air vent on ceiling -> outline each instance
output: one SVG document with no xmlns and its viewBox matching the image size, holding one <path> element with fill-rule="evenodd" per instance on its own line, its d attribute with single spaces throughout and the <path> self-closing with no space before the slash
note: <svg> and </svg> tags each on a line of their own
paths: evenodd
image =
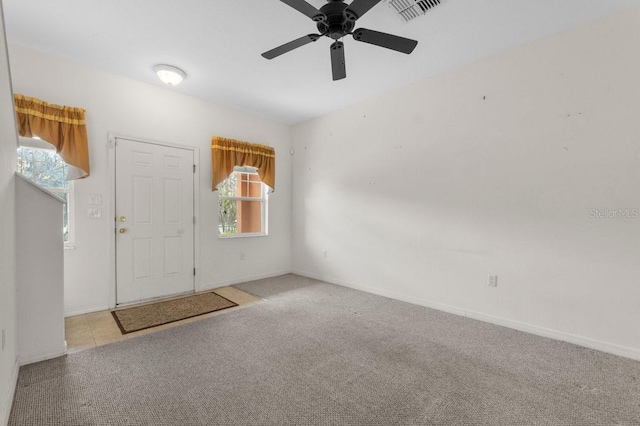
<svg viewBox="0 0 640 426">
<path fill-rule="evenodd" d="M 394 8 L 405 21 L 409 21 L 424 14 L 429 10 L 438 5 L 441 4 L 441 0 L 389 0 L 390 5 Z"/>
</svg>

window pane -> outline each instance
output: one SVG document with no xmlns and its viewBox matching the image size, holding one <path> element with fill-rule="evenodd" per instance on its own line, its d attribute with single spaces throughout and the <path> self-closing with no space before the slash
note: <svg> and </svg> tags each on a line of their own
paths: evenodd
<svg viewBox="0 0 640 426">
<path fill-rule="evenodd" d="M 259 181 L 258 183 L 252 182 L 249 186 L 249 191 L 248 196 L 250 197 L 257 198 L 261 198 L 262 196 L 262 185 Z"/>
<path fill-rule="evenodd" d="M 228 199 L 220 199 L 219 206 L 219 233 L 222 235 L 229 235 L 236 234 L 237 230 L 236 201 Z"/>
<path fill-rule="evenodd" d="M 262 201 L 237 201 L 236 206 L 238 222 L 237 231 L 239 233 L 258 233 L 262 232 Z"/>
<path fill-rule="evenodd" d="M 236 173 L 232 173 L 229 177 L 221 183 L 218 187 L 219 197 L 231 197 L 235 196 L 236 191 L 237 177 Z"/>
<path fill-rule="evenodd" d="M 245 233 L 262 233 L 262 201 L 231 200 L 225 199 L 220 201 L 219 222 L 219 231 L 221 235 L 229 235 Z"/>
<path fill-rule="evenodd" d="M 231 174 L 229 178 L 224 181 L 218 186 L 219 198 L 219 235 L 224 236 L 243 234 L 265 234 L 264 224 L 266 195 L 263 184 L 257 173 L 238 170 Z M 254 200 L 245 200 L 251 198 Z"/>
<path fill-rule="evenodd" d="M 55 151 L 51 150 L 24 147 L 20 147 L 17 152 L 18 156 L 18 171 L 30 179 L 42 186 L 49 188 L 68 188 L 68 183 L 66 180 L 66 173 L 67 165 L 61 159 Z"/>
<path fill-rule="evenodd" d="M 70 241 L 71 228 L 70 219 L 70 198 L 68 193 L 70 186 L 66 179 L 67 166 L 54 150 L 28 147 L 19 147 L 17 150 L 18 163 L 17 168 L 19 172 L 31 180 L 42 186 L 47 188 L 65 202 L 63 213 L 63 235 L 65 244 Z"/>
</svg>

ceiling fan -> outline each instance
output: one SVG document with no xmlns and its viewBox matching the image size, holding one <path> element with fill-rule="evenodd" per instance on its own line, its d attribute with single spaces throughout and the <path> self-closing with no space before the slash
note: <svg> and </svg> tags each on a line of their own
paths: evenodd
<svg viewBox="0 0 640 426">
<path fill-rule="evenodd" d="M 267 59 L 272 59 L 297 48 L 316 41 L 324 36 L 335 40 L 330 46 L 333 80 L 339 80 L 346 77 L 344 44 L 340 39 L 347 35 L 352 35 L 355 40 L 375 45 L 407 54 L 411 53 L 417 45 L 417 41 L 385 33 L 363 28 L 355 29 L 355 22 L 382 0 L 353 0 L 350 5 L 341 0 L 326 0 L 329 2 L 319 9 L 316 8 L 304 0 L 281 0 L 281 1 L 312 19 L 317 25 L 319 34 L 309 34 L 263 53 L 262 56 Z"/>
</svg>

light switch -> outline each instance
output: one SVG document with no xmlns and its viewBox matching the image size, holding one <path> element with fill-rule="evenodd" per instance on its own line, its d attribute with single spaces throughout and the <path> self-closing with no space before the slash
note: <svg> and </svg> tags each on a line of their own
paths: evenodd
<svg viewBox="0 0 640 426">
<path fill-rule="evenodd" d="M 100 205 L 102 204 L 101 199 L 101 195 L 99 194 L 89 194 L 88 197 L 88 204 L 91 205 Z"/>
<path fill-rule="evenodd" d="M 89 207 L 88 210 L 88 217 L 92 219 L 100 219 L 102 215 L 102 209 L 99 207 Z"/>
</svg>

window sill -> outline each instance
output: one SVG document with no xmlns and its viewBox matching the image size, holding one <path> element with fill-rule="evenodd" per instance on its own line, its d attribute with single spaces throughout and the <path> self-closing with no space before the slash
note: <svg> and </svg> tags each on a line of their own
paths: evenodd
<svg viewBox="0 0 640 426">
<path fill-rule="evenodd" d="M 254 233 L 248 234 L 250 233 L 246 233 L 244 234 L 240 234 L 220 235 L 219 233 L 218 238 L 221 239 L 228 239 L 241 238 L 260 237 L 264 237 L 268 236 L 268 234 L 262 233 Z"/>
</svg>

